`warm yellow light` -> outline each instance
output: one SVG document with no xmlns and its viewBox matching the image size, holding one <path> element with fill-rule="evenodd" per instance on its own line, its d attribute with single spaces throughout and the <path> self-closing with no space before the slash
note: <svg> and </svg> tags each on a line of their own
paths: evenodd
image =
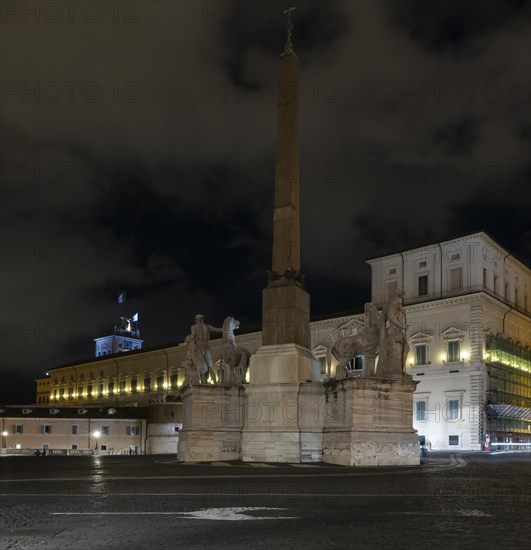
<svg viewBox="0 0 531 550">
<path fill-rule="evenodd" d="M 463 361 L 467 361 L 469 358 L 469 352 L 467 351 L 462 351 L 461 354 L 461 358 Z"/>
<path fill-rule="evenodd" d="M 3 431 L 2 434 L 3 437 L 7 437 L 8 433 L 7 431 Z"/>
<path fill-rule="evenodd" d="M 101 432 L 99 431 L 94 431 L 93 433 L 93 437 L 97 439 L 98 438 L 101 436 Z"/>
<path fill-rule="evenodd" d="M 446 362 L 447 358 L 446 354 L 441 354 L 440 359 L 441 362 Z"/>
</svg>

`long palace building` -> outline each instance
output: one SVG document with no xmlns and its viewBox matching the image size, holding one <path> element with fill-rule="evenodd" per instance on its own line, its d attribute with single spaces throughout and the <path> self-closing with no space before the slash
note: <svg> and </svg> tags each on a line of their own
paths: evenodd
<svg viewBox="0 0 531 550">
<path fill-rule="evenodd" d="M 432 450 L 476 450 L 500 447 L 531 446 L 531 378 L 529 294 L 531 282 L 529 269 L 485 233 L 480 232 L 458 238 L 369 260 L 372 272 L 372 301 L 380 308 L 397 289 L 404 289 L 410 350 L 405 367 L 418 383 L 414 410 L 405 412 L 412 415 L 420 440 Z M 183 343 L 143 349 L 138 331 L 96 340 L 98 357 L 49 370 L 46 376 L 37 379 L 36 408 L 145 407 L 159 405 L 156 433 L 175 434 L 178 430 L 179 389 L 186 373 L 180 367 L 186 356 L 186 347 Z M 323 380 L 327 377 L 326 354 L 328 347 L 339 338 L 355 334 L 362 325 L 363 313 L 322 317 L 311 322 L 311 350 L 320 361 Z M 261 332 L 242 333 L 237 336 L 238 344 L 253 353 L 261 346 Z M 352 377 L 363 373 L 364 361 L 361 355 L 352 359 L 350 366 Z M 211 349 L 216 365 L 220 370 L 220 340 L 212 340 Z M 161 411 L 168 405 L 174 413 L 171 419 Z M 17 443 L 17 434 L 9 432 L 10 446 Z M 160 451 L 164 446 L 154 445 Z"/>
</svg>

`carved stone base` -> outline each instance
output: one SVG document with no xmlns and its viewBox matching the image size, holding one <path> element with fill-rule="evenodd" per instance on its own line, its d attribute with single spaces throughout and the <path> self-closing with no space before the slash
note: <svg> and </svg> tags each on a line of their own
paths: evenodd
<svg viewBox="0 0 531 550">
<path fill-rule="evenodd" d="M 175 432 L 173 424 L 166 423 L 160 424 L 148 423 L 148 435 L 146 443 L 146 450 L 147 454 L 175 454 L 178 447 L 179 437 L 179 431 Z"/>
<path fill-rule="evenodd" d="M 296 344 L 283 344 L 275 345 L 261 346 L 254 355 L 250 358 L 250 381 L 252 385 L 261 384 L 315 381 L 320 379 L 320 367 L 319 362 L 308 349 L 302 347 Z"/>
<path fill-rule="evenodd" d="M 417 433 L 412 427 L 413 393 L 417 384 L 408 375 L 395 378 L 350 378 L 325 384 L 325 416 L 323 440 L 323 462 L 352 466 L 407 466 L 420 464 Z"/>
<path fill-rule="evenodd" d="M 310 297 L 308 293 L 294 283 L 288 283 L 283 279 L 272 286 L 267 287 L 263 291 L 262 341 L 264 345 L 280 345 L 292 342 L 304 348 L 309 348 L 311 344 L 309 318 L 310 320 Z"/>
<path fill-rule="evenodd" d="M 323 427 L 323 412 L 324 398 L 323 385 L 319 382 L 294 382 L 290 383 L 263 384 L 259 385 L 252 384 L 245 387 L 244 424 L 241 442 L 241 459 L 246 462 L 270 462 L 291 463 L 318 462 L 322 461 Z"/>
<path fill-rule="evenodd" d="M 242 408 L 243 404 L 243 388 L 239 386 L 226 387 L 218 385 L 195 385 L 186 387 L 183 391 L 183 428 L 180 433 L 177 458 L 185 462 L 238 460 L 240 456 L 240 439 L 243 422 Z"/>
</svg>

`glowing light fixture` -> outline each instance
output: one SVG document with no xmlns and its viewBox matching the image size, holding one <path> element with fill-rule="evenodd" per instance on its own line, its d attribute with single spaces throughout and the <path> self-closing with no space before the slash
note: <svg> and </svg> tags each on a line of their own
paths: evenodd
<svg viewBox="0 0 531 550">
<path fill-rule="evenodd" d="M 99 452 L 99 439 L 101 436 L 102 435 L 100 430 L 96 430 L 92 432 L 92 435 L 95 440 L 95 451 L 98 452 Z"/>
</svg>

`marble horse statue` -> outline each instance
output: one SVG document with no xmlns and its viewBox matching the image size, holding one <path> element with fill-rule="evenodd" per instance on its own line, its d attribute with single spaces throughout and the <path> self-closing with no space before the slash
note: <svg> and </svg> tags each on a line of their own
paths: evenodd
<svg viewBox="0 0 531 550">
<path fill-rule="evenodd" d="M 348 364 L 354 358 L 359 355 L 363 355 L 365 359 L 364 374 L 371 376 L 375 373 L 376 360 L 378 353 L 380 340 L 379 329 L 379 316 L 377 307 L 372 302 L 365 305 L 365 320 L 364 327 L 355 335 L 342 338 L 338 340 L 331 346 L 327 349 L 327 366 L 328 378 L 332 379 L 331 372 L 332 356 L 336 361 L 336 366 L 335 379 L 343 379 L 349 376 Z"/>
<path fill-rule="evenodd" d="M 239 321 L 231 316 L 227 316 L 224 321 L 222 327 L 221 361 L 222 371 L 222 381 L 224 385 L 239 385 L 244 384 L 249 363 L 250 353 L 247 349 L 237 346 L 234 331 L 238 329 L 240 325 Z"/>
</svg>

